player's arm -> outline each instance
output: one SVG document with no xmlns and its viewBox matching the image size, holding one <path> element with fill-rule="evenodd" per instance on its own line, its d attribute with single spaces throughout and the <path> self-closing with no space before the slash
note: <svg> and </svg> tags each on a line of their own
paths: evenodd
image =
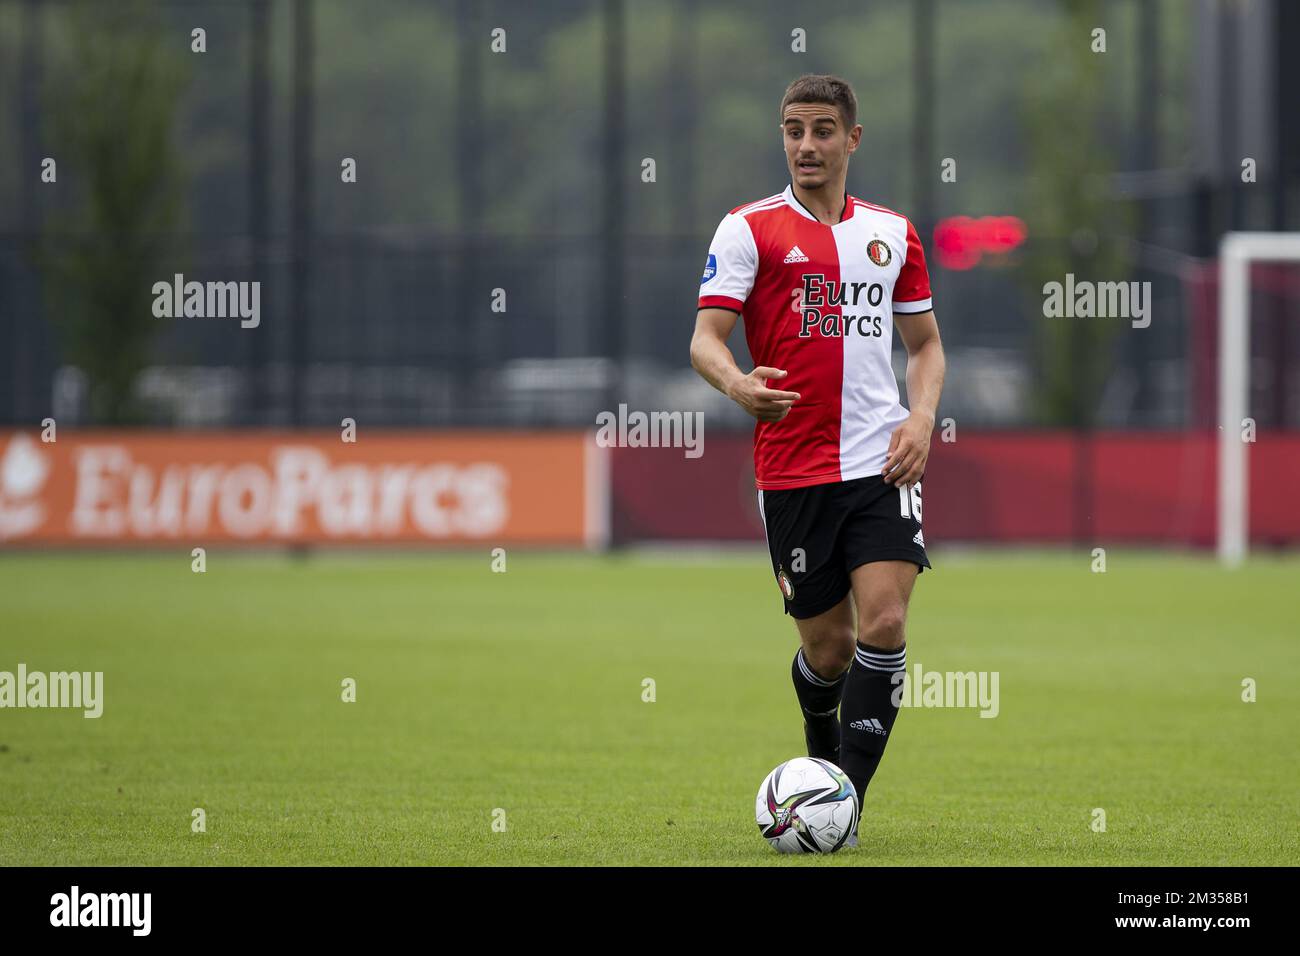
<svg viewBox="0 0 1300 956">
<path fill-rule="evenodd" d="M 766 386 L 766 380 L 786 377 L 786 371 L 760 366 L 747 374 L 740 370 L 726 342 L 739 317 L 734 311 L 720 308 L 700 308 L 697 313 L 697 321 L 690 348 L 692 366 L 708 382 L 758 420 L 770 422 L 780 421 L 799 397 L 799 393 L 772 389 Z"/>
<path fill-rule="evenodd" d="M 895 324 L 908 353 L 906 384 L 910 414 L 908 419 L 893 432 L 883 474 L 887 483 L 899 486 L 911 484 L 919 480 L 925 469 L 946 367 L 937 321 L 932 310 L 913 314 L 895 314 Z"/>
</svg>

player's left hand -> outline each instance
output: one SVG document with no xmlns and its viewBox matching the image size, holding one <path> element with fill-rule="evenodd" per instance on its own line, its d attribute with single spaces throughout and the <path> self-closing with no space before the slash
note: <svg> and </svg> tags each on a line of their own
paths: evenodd
<svg viewBox="0 0 1300 956">
<path fill-rule="evenodd" d="M 882 475 L 886 483 L 896 486 L 909 486 L 920 479 L 925 470 L 934 423 L 933 418 L 927 415 L 913 413 L 892 434 L 885 464 Z"/>
</svg>

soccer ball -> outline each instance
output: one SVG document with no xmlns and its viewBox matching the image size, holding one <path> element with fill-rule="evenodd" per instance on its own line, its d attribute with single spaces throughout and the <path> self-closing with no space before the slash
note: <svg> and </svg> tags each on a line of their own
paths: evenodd
<svg viewBox="0 0 1300 956">
<path fill-rule="evenodd" d="M 779 765 L 763 781 L 756 798 L 756 820 L 761 833 L 779 853 L 832 853 L 841 848 L 856 828 L 858 814 L 857 795 L 851 782 L 837 766 L 823 759 L 798 757 Z"/>
</svg>

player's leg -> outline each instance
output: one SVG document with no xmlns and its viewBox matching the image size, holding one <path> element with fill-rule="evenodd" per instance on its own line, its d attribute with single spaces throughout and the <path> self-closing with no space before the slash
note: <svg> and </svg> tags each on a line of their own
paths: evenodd
<svg viewBox="0 0 1300 956">
<path fill-rule="evenodd" d="M 838 766 L 840 761 L 841 731 L 838 715 L 845 676 L 853 659 L 855 636 L 855 609 L 852 595 L 848 594 L 835 607 L 811 618 L 796 619 L 801 644 L 792 664 L 792 677 L 803 716 L 808 756 L 829 760 Z"/>
<path fill-rule="evenodd" d="M 917 575 L 930 566 L 921 531 L 921 482 L 903 490 L 886 484 L 879 475 L 843 483 L 850 505 L 840 536 L 857 608 L 857 639 L 854 660 L 844 682 L 841 714 L 842 736 L 840 766 L 856 787 L 861 801 L 879 764 L 898 713 L 899 686 L 905 669 L 906 653 L 905 627 L 909 601 Z"/>
<path fill-rule="evenodd" d="M 854 659 L 845 679 L 842 697 L 842 722 L 841 767 L 853 783 L 861 801 L 882 757 L 898 713 L 896 690 L 905 667 L 906 649 L 905 628 L 908 605 L 919 567 L 914 562 L 902 560 L 883 560 L 861 565 L 851 572 L 853 593 L 857 607 L 857 638 Z"/>
<path fill-rule="evenodd" d="M 855 618 L 848 572 L 837 535 L 843 519 L 842 502 L 835 484 L 759 492 L 759 509 L 764 522 L 773 569 L 786 612 L 795 618 L 802 641 L 790 669 L 803 717 L 809 755 L 838 763 L 840 732 L 837 714 L 845 673 L 852 659 Z"/>
</svg>

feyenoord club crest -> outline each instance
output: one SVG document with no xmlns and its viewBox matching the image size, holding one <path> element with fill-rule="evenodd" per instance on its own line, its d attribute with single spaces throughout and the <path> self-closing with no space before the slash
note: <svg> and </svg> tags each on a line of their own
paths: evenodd
<svg viewBox="0 0 1300 956">
<path fill-rule="evenodd" d="M 872 262 L 880 267 L 885 267 L 890 263 L 892 256 L 890 248 L 884 241 L 877 239 L 873 239 L 867 246 L 867 253 Z"/>
<path fill-rule="evenodd" d="M 778 568 L 777 581 L 786 600 L 792 600 L 794 595 L 794 590 L 790 579 L 783 568 Z"/>
</svg>

